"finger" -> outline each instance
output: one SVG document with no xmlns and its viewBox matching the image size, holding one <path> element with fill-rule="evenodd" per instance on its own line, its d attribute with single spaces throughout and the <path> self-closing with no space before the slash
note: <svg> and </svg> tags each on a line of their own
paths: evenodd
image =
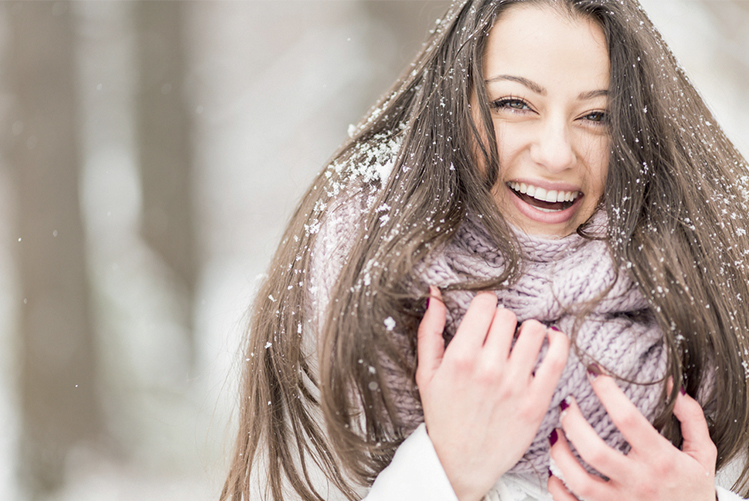
<svg viewBox="0 0 749 501">
<path fill-rule="evenodd" d="M 583 460 L 605 476 L 617 482 L 622 483 L 626 481 L 629 470 L 628 459 L 622 453 L 611 448 L 600 437 L 587 421 L 580 410 L 574 398 L 568 397 L 562 404 L 562 415 L 560 419 L 566 438 L 572 443 Z"/>
<path fill-rule="evenodd" d="M 516 374 L 520 377 L 526 374 L 530 375 L 536 365 L 541 347 L 546 336 L 546 326 L 535 320 L 526 320 L 521 326 L 515 344 L 512 349 L 510 356 L 510 363 Z"/>
<path fill-rule="evenodd" d="M 419 325 L 417 339 L 417 364 L 416 379 L 419 386 L 430 381 L 434 373 L 441 364 L 445 348 L 442 334 L 445 326 L 446 310 L 439 289 L 430 285 L 430 295 L 427 310 Z"/>
<path fill-rule="evenodd" d="M 536 371 L 534 380 L 532 384 L 537 392 L 546 400 L 550 400 L 560 378 L 566 364 L 569 354 L 570 340 L 565 334 L 555 328 L 551 328 L 546 332 L 549 339 L 549 347 L 543 360 Z"/>
<path fill-rule="evenodd" d="M 474 352 L 482 347 L 495 314 L 497 305 L 497 297 L 494 293 L 488 292 L 480 292 L 473 299 L 461 322 L 453 339 L 450 344 L 451 353 L 460 356 L 467 352 Z"/>
<path fill-rule="evenodd" d="M 588 369 L 588 373 L 593 389 L 615 425 L 629 443 L 634 451 L 647 451 L 651 455 L 657 447 L 670 447 L 671 445 L 650 423 L 617 385 L 612 378 L 604 374 L 598 364 L 592 364 Z"/>
<path fill-rule="evenodd" d="M 704 416 L 704 412 L 699 403 L 681 389 L 677 396 L 674 409 L 674 414 L 681 424 L 681 429 L 683 438 L 682 451 L 690 455 L 708 471 L 714 472 L 717 458 L 717 449 L 710 437 L 707 423 Z"/>
<path fill-rule="evenodd" d="M 573 494 L 571 494 L 564 484 L 561 479 L 553 475 L 550 475 L 547 484 L 547 488 L 552 497 L 554 501 L 579 501 Z"/>
<path fill-rule="evenodd" d="M 496 311 L 484 345 L 486 355 L 492 358 L 494 364 L 498 359 L 502 360 L 506 360 L 509 354 L 513 336 L 516 330 L 517 322 L 517 318 L 513 312 L 500 306 Z"/>
<path fill-rule="evenodd" d="M 607 500 L 614 499 L 613 491 L 613 486 L 599 477 L 590 474 L 585 470 L 572 453 L 562 431 L 554 430 L 550 439 L 553 443 L 550 451 L 551 457 L 564 478 L 567 489 L 579 498 L 589 500 Z"/>
</svg>

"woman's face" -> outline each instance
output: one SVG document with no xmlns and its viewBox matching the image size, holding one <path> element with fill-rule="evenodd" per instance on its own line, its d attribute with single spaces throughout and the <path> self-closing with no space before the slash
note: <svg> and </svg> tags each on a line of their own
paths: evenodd
<svg viewBox="0 0 749 501">
<path fill-rule="evenodd" d="M 565 236 L 571 234 L 594 213 L 604 191 L 610 147 L 607 107 L 610 63 L 604 34 L 598 25 L 583 17 L 571 17 L 550 6 L 513 6 L 501 15 L 490 33 L 484 60 L 484 73 L 499 154 L 500 177 L 492 192 L 500 210 L 510 222 L 530 234 Z"/>
</svg>

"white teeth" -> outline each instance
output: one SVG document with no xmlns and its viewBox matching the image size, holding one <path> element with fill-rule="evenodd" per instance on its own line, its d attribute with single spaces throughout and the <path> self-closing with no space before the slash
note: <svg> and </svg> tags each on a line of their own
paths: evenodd
<svg viewBox="0 0 749 501">
<path fill-rule="evenodd" d="M 512 189 L 518 192 L 535 198 L 539 200 L 552 203 L 559 202 L 571 202 L 578 198 L 580 193 L 577 191 L 565 191 L 549 190 L 524 183 L 510 182 L 509 185 Z"/>
</svg>

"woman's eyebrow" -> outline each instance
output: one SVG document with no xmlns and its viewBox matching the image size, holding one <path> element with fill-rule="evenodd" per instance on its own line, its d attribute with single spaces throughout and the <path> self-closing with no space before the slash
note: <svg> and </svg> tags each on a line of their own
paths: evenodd
<svg viewBox="0 0 749 501">
<path fill-rule="evenodd" d="M 609 91 L 606 89 L 602 89 L 598 90 L 590 91 L 583 92 L 578 95 L 578 100 L 587 100 L 595 98 L 601 96 L 607 97 L 609 95 Z"/>
<path fill-rule="evenodd" d="M 527 87 L 531 90 L 539 94 L 543 95 L 547 95 L 547 90 L 540 85 L 530 80 L 523 77 L 514 76 L 510 75 L 499 75 L 486 80 L 485 79 L 485 83 L 490 83 L 502 80 L 507 80 L 516 82 L 521 84 Z"/>
<path fill-rule="evenodd" d="M 485 80 L 486 84 L 504 80 L 516 82 L 525 86 L 534 92 L 541 95 L 547 95 L 547 90 L 539 84 L 526 78 L 512 75 L 499 75 Z M 607 89 L 598 89 L 600 90 L 587 91 L 583 92 L 578 95 L 578 100 L 589 100 L 601 96 L 608 96 L 609 92 Z"/>
</svg>

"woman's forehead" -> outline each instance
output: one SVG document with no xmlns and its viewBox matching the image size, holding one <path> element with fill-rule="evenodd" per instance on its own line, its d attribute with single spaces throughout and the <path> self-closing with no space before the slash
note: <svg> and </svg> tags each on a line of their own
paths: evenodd
<svg viewBox="0 0 749 501">
<path fill-rule="evenodd" d="M 555 8 L 543 5 L 520 5 L 511 7 L 500 16 L 491 31 L 484 56 L 484 76 L 489 81 L 501 75 L 511 75 L 526 78 L 544 85 L 564 84 L 571 87 L 580 87 L 580 92 L 608 88 L 610 65 L 605 37 L 599 25 L 590 19 L 580 16 L 573 17 Z"/>
</svg>

